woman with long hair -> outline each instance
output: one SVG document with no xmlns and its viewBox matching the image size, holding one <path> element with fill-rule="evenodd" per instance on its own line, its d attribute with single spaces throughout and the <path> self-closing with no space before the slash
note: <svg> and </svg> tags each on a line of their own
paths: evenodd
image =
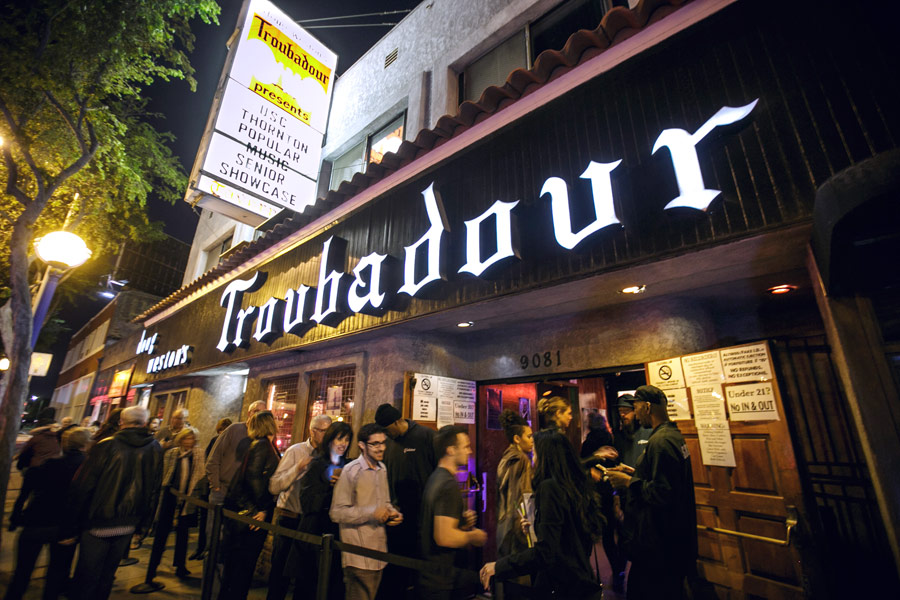
<svg viewBox="0 0 900 600">
<path fill-rule="evenodd" d="M 202 450 L 197 442 L 197 434 L 195 430 L 186 426 L 174 438 L 174 446 L 164 453 L 162 486 L 157 513 L 157 526 L 144 583 L 151 589 L 161 589 L 162 585 L 153 581 L 162 558 L 174 520 L 177 521 L 174 561 L 177 577 L 184 578 L 191 574 L 186 567 L 186 558 L 189 530 L 196 522 L 196 507 L 177 498 L 169 491 L 173 489 L 189 495 L 205 473 L 205 462 Z"/>
<path fill-rule="evenodd" d="M 507 409 L 500 414 L 500 422 L 509 444 L 501 458 L 497 468 L 498 498 L 497 536 L 498 556 L 506 556 L 528 548 L 527 538 L 521 527 L 522 518 L 519 506 L 524 504 L 526 494 L 532 494 L 532 467 L 530 454 L 534 446 L 532 430 L 522 416 L 512 410 Z"/>
<path fill-rule="evenodd" d="M 600 500 L 567 439 L 553 428 L 535 434 L 536 465 L 533 482 L 536 508 L 535 526 L 537 541 L 533 547 L 484 565 L 481 572 L 482 583 L 487 588 L 492 577 L 503 580 L 534 573 L 538 597 L 577 598 L 581 600 L 600 600 L 603 586 L 595 579 L 589 562 L 594 543 L 601 538 L 605 522 L 600 511 Z"/>
<path fill-rule="evenodd" d="M 560 396 L 542 397 L 538 403 L 538 411 L 540 427 L 542 430 L 552 428 L 565 435 L 567 429 L 573 418 L 571 403 L 567 399 Z"/>
<path fill-rule="evenodd" d="M 247 422 L 248 434 L 252 442 L 224 501 L 224 508 L 243 514 L 259 521 L 271 522 L 275 507 L 275 498 L 268 492 L 269 480 L 277 467 L 280 455 L 274 444 L 278 426 L 271 411 L 262 411 L 251 416 Z M 262 549 L 267 535 L 266 530 L 227 519 L 224 543 L 224 576 L 219 600 L 244 600 L 248 594 L 257 560 Z"/>
<path fill-rule="evenodd" d="M 353 433 L 349 424 L 339 421 L 331 424 L 325 433 L 322 441 L 315 449 L 312 461 L 299 483 L 299 492 L 302 515 L 298 528 L 302 532 L 318 535 L 331 534 L 338 540 L 339 532 L 337 524 L 332 522 L 329 515 L 334 487 L 347 460 L 347 454 L 352 443 Z M 318 568 L 317 554 L 296 542 L 292 548 L 285 567 L 285 573 L 293 576 L 305 571 L 302 585 L 295 585 L 294 598 L 314 597 L 317 586 Z M 329 599 L 342 599 L 344 592 L 340 552 L 332 552 L 329 588 Z"/>
</svg>

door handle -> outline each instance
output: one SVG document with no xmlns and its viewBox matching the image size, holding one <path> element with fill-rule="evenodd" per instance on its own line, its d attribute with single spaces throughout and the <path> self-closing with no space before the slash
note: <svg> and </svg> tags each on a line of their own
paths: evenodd
<svg viewBox="0 0 900 600">
<path fill-rule="evenodd" d="M 784 540 L 737 531 L 702 525 L 697 525 L 698 530 L 705 531 L 709 531 L 721 534 L 727 535 L 769 543 L 784 547 L 789 546 L 791 541 L 792 530 L 798 524 L 798 514 L 795 506 L 786 506 L 787 517 L 785 522 L 786 528 L 786 536 Z"/>
<path fill-rule="evenodd" d="M 481 491 L 483 504 L 482 513 L 486 512 L 487 508 L 487 472 L 483 470 L 482 475 L 482 487 Z"/>
</svg>

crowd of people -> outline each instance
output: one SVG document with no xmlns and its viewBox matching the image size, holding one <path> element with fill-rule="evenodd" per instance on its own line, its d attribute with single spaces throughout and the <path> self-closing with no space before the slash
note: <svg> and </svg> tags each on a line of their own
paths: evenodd
<svg viewBox="0 0 900 600">
<path fill-rule="evenodd" d="M 95 431 L 69 423 L 54 425 L 48 413 L 18 457 L 24 483 L 10 519 L 10 529 L 20 528 L 16 568 L 6 599 L 19 600 L 27 588 L 37 556 L 45 544 L 51 547 L 43 598 L 107 599 L 120 561 L 148 535 L 154 536 L 144 584 L 133 591 L 152 592 L 164 586 L 155 580 L 171 531 L 175 529 L 174 574 L 187 578 L 189 530 L 199 526 L 198 544 L 190 559 L 204 558 L 208 538 L 222 536 L 218 564 L 214 565 L 214 598 L 243 600 L 248 595 L 269 530 L 249 523 L 264 522 L 315 536 L 329 534 L 349 545 L 428 561 L 429 569 L 413 569 L 354 552 L 331 552 L 328 583 L 329 598 L 448 600 L 469 597 L 499 581 L 506 582 L 506 597 L 600 599 L 603 590 L 590 559 L 601 539 L 614 574 L 613 588 L 624 590 L 627 561 L 632 561 L 627 584 L 627 598 L 681 598 L 686 581 L 695 575 L 696 525 L 690 459 L 683 437 L 668 417 L 666 394 L 650 385 L 618 399 L 620 429 L 613 436 L 604 419 L 594 417 L 588 435 L 578 452 L 565 434 L 573 417 L 570 403 L 559 395 L 539 399 L 540 428 L 536 433 L 518 412 L 504 410 L 499 419 L 509 444 L 497 465 L 497 523 L 482 525 L 496 530 L 497 560 L 472 571 L 467 548 L 484 546 L 488 539 L 476 512 L 467 507 L 457 475 L 468 466 L 472 450 L 467 427 L 450 425 L 435 431 L 403 417 L 391 403 L 378 406 L 373 422 L 362 425 L 355 434 L 348 424 L 320 414 L 311 420 L 308 438 L 279 452 L 276 419 L 262 401 L 250 404 L 245 422 L 221 421 L 204 451 L 184 409 L 175 410 L 165 427 L 151 421 L 146 409 L 135 406 L 116 411 Z M 274 535 L 269 562 L 267 600 L 283 600 L 292 587 L 294 599 L 313 598 L 320 582 L 319 548 L 289 536 Z M 182 497 L 194 495 L 250 519 L 225 519 L 222 531 L 213 531 L 213 519 Z M 358 458 L 349 460 L 350 449 L 358 448 Z"/>
</svg>

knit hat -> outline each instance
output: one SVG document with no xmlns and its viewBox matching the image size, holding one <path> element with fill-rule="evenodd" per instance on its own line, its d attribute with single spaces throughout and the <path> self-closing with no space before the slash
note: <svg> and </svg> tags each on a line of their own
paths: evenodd
<svg viewBox="0 0 900 600">
<path fill-rule="evenodd" d="M 655 404 L 667 405 L 668 401 L 666 394 L 660 389 L 651 385 L 645 385 L 637 388 L 635 392 L 635 401 L 644 401 Z"/>
<path fill-rule="evenodd" d="M 375 422 L 382 427 L 388 427 L 403 417 L 400 412 L 392 405 L 388 403 L 385 403 L 378 406 L 375 415 Z"/>
</svg>

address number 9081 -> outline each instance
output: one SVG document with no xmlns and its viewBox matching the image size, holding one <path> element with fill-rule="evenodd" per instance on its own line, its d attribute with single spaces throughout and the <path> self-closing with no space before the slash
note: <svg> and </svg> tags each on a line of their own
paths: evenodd
<svg viewBox="0 0 900 600">
<path fill-rule="evenodd" d="M 522 369 L 546 367 L 561 366 L 561 351 L 557 350 L 554 352 L 550 351 L 546 351 L 542 353 L 535 353 L 530 356 L 526 354 L 521 355 L 519 361 Z"/>
</svg>

